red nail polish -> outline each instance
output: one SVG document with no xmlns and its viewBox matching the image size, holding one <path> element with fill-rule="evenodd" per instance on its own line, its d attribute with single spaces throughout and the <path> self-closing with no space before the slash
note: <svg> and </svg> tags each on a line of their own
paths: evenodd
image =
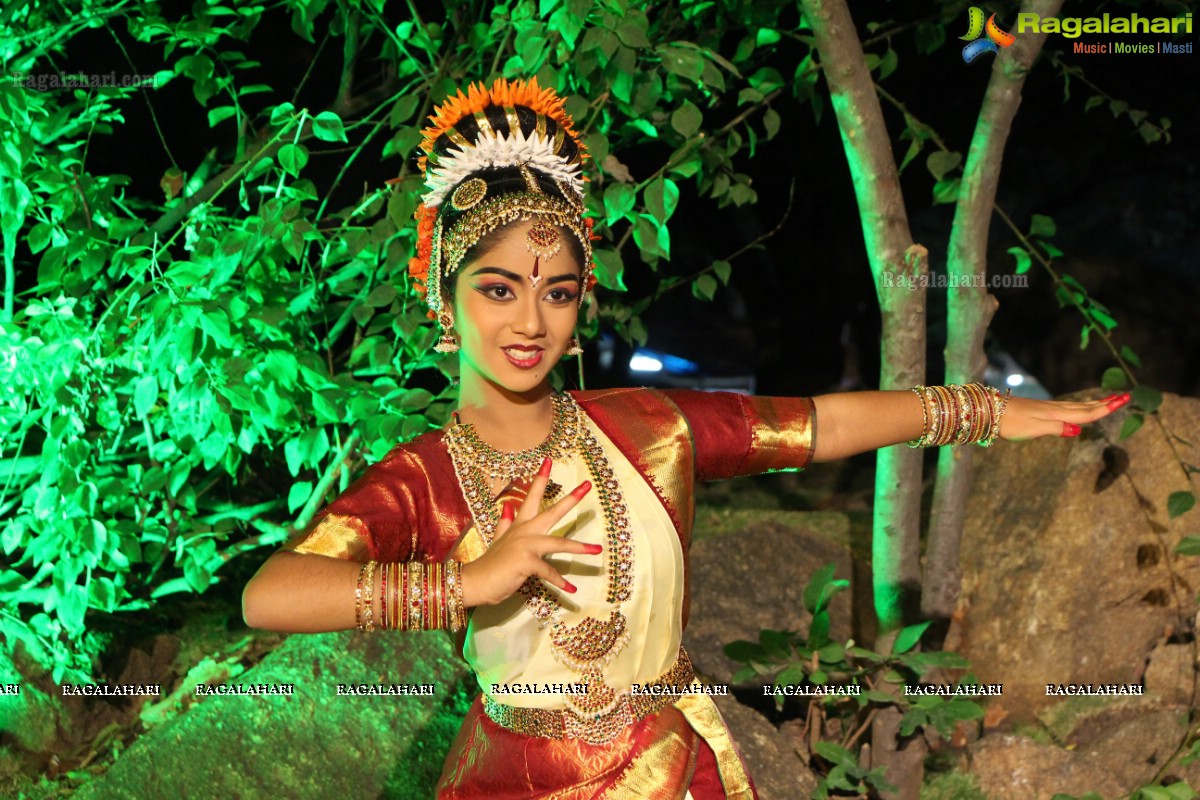
<svg viewBox="0 0 1200 800">
<path fill-rule="evenodd" d="M 1121 395 L 1115 395 L 1112 397 L 1107 399 L 1107 407 L 1110 411 L 1115 410 L 1123 406 L 1129 402 L 1131 398 L 1130 394 L 1126 393 Z"/>
<path fill-rule="evenodd" d="M 592 485 L 590 481 L 585 481 L 570 493 L 577 499 L 581 499 L 590 489 Z"/>
<path fill-rule="evenodd" d="M 1060 435 L 1063 437 L 1074 437 L 1080 435 L 1082 429 L 1080 426 L 1072 423 L 1063 423 L 1063 430 Z"/>
<path fill-rule="evenodd" d="M 513 504 L 506 502 L 502 504 L 502 510 L 501 519 L 505 521 L 511 521 L 515 518 L 515 514 Z"/>
<path fill-rule="evenodd" d="M 551 471 L 552 461 L 550 457 L 545 457 L 538 474 L 541 477 L 549 477 Z"/>
<path fill-rule="evenodd" d="M 570 593 L 576 593 L 578 588 L 569 582 L 564 581 L 564 585 L 563 589 Z"/>
<path fill-rule="evenodd" d="M 594 545 L 589 545 L 588 548 L 589 548 L 588 552 L 591 554 L 599 554 L 603 552 L 603 546 L 598 544 Z"/>
</svg>

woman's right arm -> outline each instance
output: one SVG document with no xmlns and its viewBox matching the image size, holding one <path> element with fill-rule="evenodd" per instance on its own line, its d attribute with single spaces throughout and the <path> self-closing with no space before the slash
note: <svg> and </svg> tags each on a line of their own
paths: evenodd
<svg viewBox="0 0 1200 800">
<path fill-rule="evenodd" d="M 243 618 L 249 627 L 292 633 L 310 633 L 352 629 L 356 627 L 356 594 L 361 563 L 345 559 L 284 550 L 271 555 L 243 590 Z M 587 494 L 592 484 L 585 482 L 550 507 L 539 511 L 549 472 L 548 462 L 533 482 L 518 511 L 506 502 L 504 515 L 491 546 L 481 557 L 463 567 L 462 578 L 463 600 L 466 607 L 499 603 L 514 593 L 529 576 L 535 576 L 567 592 L 576 590 L 543 558 L 558 553 L 597 555 L 603 551 L 598 547 L 550 535 L 556 523 Z M 371 594 L 373 619 L 382 619 L 380 573 L 377 569 Z"/>
<path fill-rule="evenodd" d="M 272 554 L 247 584 L 243 592 L 243 618 L 249 627 L 292 633 L 310 633 L 352 629 L 356 627 L 355 610 L 355 595 L 361 564 L 343 559 L 319 555 L 280 551 Z"/>
</svg>

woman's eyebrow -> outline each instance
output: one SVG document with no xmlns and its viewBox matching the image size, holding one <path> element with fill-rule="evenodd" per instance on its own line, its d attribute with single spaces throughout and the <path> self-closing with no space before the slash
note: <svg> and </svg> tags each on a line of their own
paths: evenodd
<svg viewBox="0 0 1200 800">
<path fill-rule="evenodd" d="M 520 282 L 524 277 L 513 272 L 497 267 L 489 267 L 485 266 L 476 270 L 471 274 L 474 276 L 485 274 L 497 274 L 510 280 Z"/>
<path fill-rule="evenodd" d="M 472 277 L 484 274 L 496 274 L 515 282 L 522 282 L 526 277 L 498 267 L 484 266 L 471 273 Z M 578 282 L 579 277 L 573 273 L 563 273 L 546 279 L 546 284 L 551 284 L 566 281 Z"/>
</svg>

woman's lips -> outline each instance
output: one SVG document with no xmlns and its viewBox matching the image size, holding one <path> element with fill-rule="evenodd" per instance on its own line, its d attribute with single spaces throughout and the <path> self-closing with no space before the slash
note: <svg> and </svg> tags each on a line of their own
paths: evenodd
<svg viewBox="0 0 1200 800">
<path fill-rule="evenodd" d="M 530 369 L 538 365 L 542 359 L 544 351 L 539 348 L 526 349 L 522 348 L 513 347 L 511 348 L 501 348 L 507 359 L 515 366 L 522 369 Z"/>
</svg>

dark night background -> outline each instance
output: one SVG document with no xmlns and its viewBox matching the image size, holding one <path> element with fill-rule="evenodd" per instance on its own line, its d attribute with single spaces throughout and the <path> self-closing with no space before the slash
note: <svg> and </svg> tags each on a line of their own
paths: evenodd
<svg viewBox="0 0 1200 800">
<path fill-rule="evenodd" d="M 1070 40 L 1052 34 L 1026 85 L 1002 165 L 998 203 L 1024 228 L 1034 213 L 1052 216 L 1059 229 L 1054 242 L 1066 255 L 1057 266 L 1082 282 L 1119 322 L 1114 342 L 1134 348 L 1145 364 L 1138 379 L 1167 391 L 1200 394 L 1200 327 L 1193 321 L 1200 296 L 1200 195 L 1197 191 L 1200 162 L 1200 55 L 1070 55 Z M 711 305 L 694 300 L 685 287 L 669 294 L 646 314 L 651 348 L 699 361 L 708 374 L 746 374 L 751 363 L 758 394 L 815 394 L 836 386 L 873 386 L 878 372 L 878 313 L 842 145 L 827 101 L 821 121 L 785 94 L 772 105 L 784 119 L 780 134 L 739 166 L 753 178 L 758 205 L 720 210 L 683 180 L 681 205 L 672 221 L 672 274 L 689 275 L 779 224 L 794 180 L 794 205 L 777 235 L 734 262 L 733 279 Z M 1001 305 L 991 327 L 989 351 L 1003 349 L 1054 394 L 1096 386 L 1111 357 L 1098 341 L 1079 351 L 1080 318 L 1074 310 L 1058 308 L 1050 278 L 1035 265 L 1027 288 L 995 290 Z M 916 53 L 910 30 L 891 37 L 900 62 L 885 87 L 953 148 L 965 153 L 992 66 L 992 55 L 964 65 L 952 24 L 945 44 L 931 56 Z M 286 97 L 317 59 L 296 106 L 322 107 L 335 96 L 341 47 L 308 45 L 291 33 L 285 14 L 268 15 L 245 49 L 263 61 L 258 75 L 242 75 L 243 82 L 270 84 L 277 92 L 247 98 L 252 107 Z M 130 195 L 153 198 L 169 161 L 154 132 L 145 103 L 125 108 L 126 126 L 91 143 L 88 170 L 131 174 Z M 200 163 L 210 148 L 232 145 L 232 124 L 224 123 L 211 132 L 186 80 L 178 79 L 149 95 L 173 153 L 185 172 Z M 943 271 L 953 206 L 931 206 L 932 178 L 923 165 L 931 144 L 902 175 L 914 239 L 929 248 L 932 270 Z M 1171 143 L 1145 144 L 1127 117 L 1114 118 L 1105 105 L 1085 113 L 1083 105 L 1094 92 L 1075 79 L 1064 103 L 1064 83 L 1046 57 L 1055 49 L 1109 95 L 1171 122 Z M 61 70 L 86 72 L 129 71 L 125 60 L 102 30 L 81 38 Z M 342 183 L 348 204 L 361 190 L 396 174 L 400 162 L 361 159 Z M 946 289 L 929 290 L 930 345 L 928 381 L 940 381 Z M 1015 261 L 1004 251 L 1017 242 L 997 221 L 992 227 L 989 272 L 1012 273 Z M 652 291 L 656 281 L 629 246 L 625 250 L 626 282 L 634 299 Z M 638 180 L 664 161 L 667 149 L 649 145 L 622 155 Z M 645 381 L 646 376 L 599 369 L 593 347 L 587 372 L 589 387 Z M 319 188 L 333 180 L 340 152 L 314 152 L 308 172 Z M 898 15 L 898 3 L 856 3 L 853 12 L 859 27 Z M 161 65 L 160 51 L 124 42 L 138 72 L 151 73 Z M 778 46 L 781 64 L 795 64 L 801 45 L 785 38 Z M 893 141 L 903 126 L 900 113 L 884 105 Z M 380 76 L 364 63 L 359 72 L 364 89 L 377 84 Z M 1095 14 L 1094 7 L 1068 3 L 1062 16 Z M 720 124 L 737 110 L 718 107 L 706 115 Z M 921 16 L 914 4 L 904 4 L 905 20 Z M 441 6 L 426 4 L 421 12 L 435 19 Z M 618 345 L 618 366 L 630 355 Z"/>
</svg>

